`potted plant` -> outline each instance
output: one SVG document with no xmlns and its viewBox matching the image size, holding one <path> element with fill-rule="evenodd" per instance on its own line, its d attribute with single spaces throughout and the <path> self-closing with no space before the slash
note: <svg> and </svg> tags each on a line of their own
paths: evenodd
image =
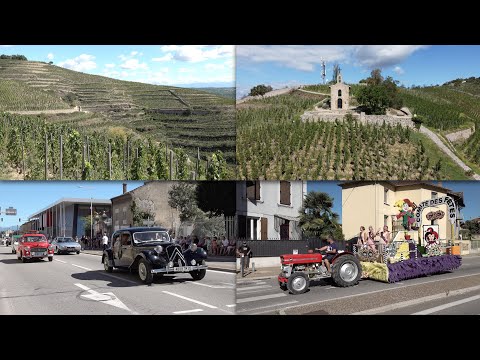
<svg viewBox="0 0 480 360">
<path fill-rule="evenodd" d="M 405 231 L 404 234 L 405 241 L 406 239 L 407 241 L 411 239 L 411 235 L 407 233 L 409 232 Z"/>
<path fill-rule="evenodd" d="M 455 245 L 455 243 L 453 240 L 451 243 L 450 254 L 453 255 L 461 255 L 460 242 L 459 245 Z"/>
</svg>

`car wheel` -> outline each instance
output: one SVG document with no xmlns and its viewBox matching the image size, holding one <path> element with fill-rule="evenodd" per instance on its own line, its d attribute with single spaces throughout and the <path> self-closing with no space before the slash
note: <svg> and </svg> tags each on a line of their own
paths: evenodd
<svg viewBox="0 0 480 360">
<path fill-rule="evenodd" d="M 17 254 L 17 259 L 20 260 L 21 260 L 21 253 L 16 252 Z"/>
<path fill-rule="evenodd" d="M 300 272 L 294 272 L 289 278 L 287 283 L 287 287 L 290 292 L 295 295 L 305 293 L 307 290 L 309 286 L 309 281 L 310 281 L 306 273 Z"/>
<path fill-rule="evenodd" d="M 153 275 L 151 272 L 152 267 L 148 261 L 142 258 L 139 262 L 138 265 L 138 273 L 140 278 L 145 284 L 149 284 L 152 283 L 153 279 Z"/>
<path fill-rule="evenodd" d="M 112 273 L 113 271 L 113 267 L 111 266 L 109 266 L 108 259 L 105 255 L 103 259 L 104 266 L 104 270 L 109 273 Z"/>
<path fill-rule="evenodd" d="M 27 259 L 26 258 L 22 256 L 22 258 L 21 258 L 23 263 L 26 263 L 27 261 Z"/>
<path fill-rule="evenodd" d="M 201 280 L 205 277 L 206 273 L 206 269 L 201 269 L 199 270 L 195 270 L 190 272 L 190 274 L 195 281 Z M 205 265 L 205 261 L 203 259 L 202 261 L 197 264 L 199 265 Z"/>
<path fill-rule="evenodd" d="M 78 254 L 80 254 L 80 251 L 75 252 Z"/>
<path fill-rule="evenodd" d="M 332 265 L 332 277 L 335 284 L 340 287 L 347 287 L 352 286 L 358 284 L 360 278 L 362 274 L 362 269 L 361 265 L 359 261 L 355 256 L 351 255 L 343 255 L 336 259 Z"/>
<path fill-rule="evenodd" d="M 51 257 L 48 257 L 48 261 L 50 262 L 53 261 L 53 256 L 49 256 Z"/>
<path fill-rule="evenodd" d="M 284 291 L 288 290 L 287 284 L 279 281 L 279 285 L 281 290 Z"/>
</svg>

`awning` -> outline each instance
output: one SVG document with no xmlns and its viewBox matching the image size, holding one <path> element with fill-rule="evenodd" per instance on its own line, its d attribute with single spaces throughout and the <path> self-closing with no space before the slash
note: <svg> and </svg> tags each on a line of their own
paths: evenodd
<svg viewBox="0 0 480 360">
<path fill-rule="evenodd" d="M 275 218 L 279 218 L 284 220 L 293 221 L 299 221 L 299 217 L 295 217 L 284 215 L 279 215 L 275 214 L 274 216 Z"/>
</svg>

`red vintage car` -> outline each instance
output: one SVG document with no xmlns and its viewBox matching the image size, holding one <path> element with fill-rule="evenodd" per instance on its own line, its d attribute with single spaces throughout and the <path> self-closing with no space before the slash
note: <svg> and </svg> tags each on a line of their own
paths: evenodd
<svg viewBox="0 0 480 360">
<path fill-rule="evenodd" d="M 22 260 L 22 262 L 26 262 L 31 259 L 42 259 L 48 257 L 49 262 L 53 260 L 54 249 L 50 245 L 45 235 L 37 233 L 26 233 L 20 238 L 16 253 L 17 255 L 17 259 Z"/>
</svg>

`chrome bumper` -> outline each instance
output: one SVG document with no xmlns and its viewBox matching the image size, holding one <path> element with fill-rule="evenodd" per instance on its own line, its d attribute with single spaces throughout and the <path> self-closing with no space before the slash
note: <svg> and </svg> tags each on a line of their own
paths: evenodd
<svg viewBox="0 0 480 360">
<path fill-rule="evenodd" d="M 197 265 L 193 266 L 189 266 L 173 267 L 168 267 L 157 269 L 152 269 L 151 272 L 152 274 L 161 273 L 168 273 L 183 272 L 187 272 L 204 269 L 206 269 L 209 267 L 206 265 Z"/>
</svg>

